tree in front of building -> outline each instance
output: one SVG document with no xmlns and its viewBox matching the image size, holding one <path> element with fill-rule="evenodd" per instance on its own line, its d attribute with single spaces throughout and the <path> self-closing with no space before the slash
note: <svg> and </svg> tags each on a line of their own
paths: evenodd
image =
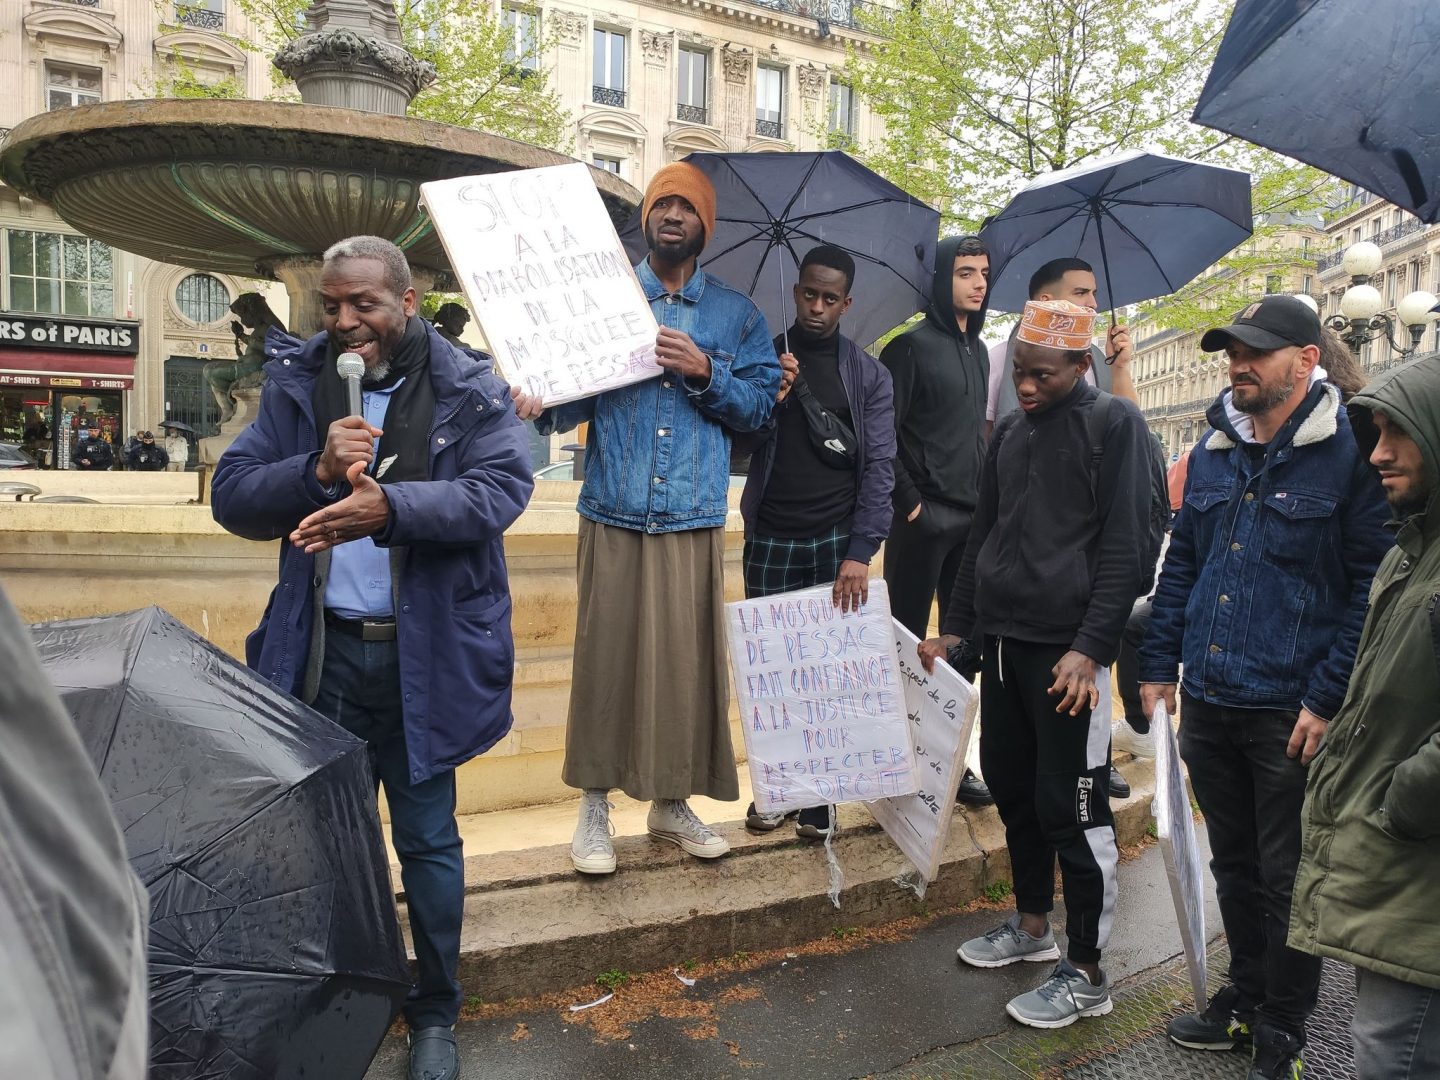
<svg viewBox="0 0 1440 1080">
<path fill-rule="evenodd" d="M 539 8 L 506 4 L 498 14 L 489 6 L 469 0 L 396 0 L 394 5 L 405 47 L 415 56 L 436 66 L 437 80 L 415 98 L 408 111 L 412 117 L 477 129 L 552 149 L 568 150 L 571 144 L 571 118 L 549 83 L 546 59 L 554 43 L 554 34 L 542 31 Z M 236 0 L 236 6 L 260 29 L 256 40 L 241 44 L 268 57 L 305 31 L 304 13 L 310 0 Z"/>
<path fill-rule="evenodd" d="M 1252 172 L 1257 245 L 1236 250 L 1237 273 L 1165 299 L 1166 317 L 1176 327 L 1201 324 L 1233 301 L 1223 282 L 1245 283 L 1259 268 L 1257 258 L 1282 274 L 1296 256 L 1263 243 L 1266 233 L 1291 215 L 1320 209 L 1328 179 L 1318 171 L 1187 122 L 1223 33 L 1229 6 L 1207 1 L 1193 5 L 1136 0 L 915 0 L 894 6 L 867 5 L 863 19 L 882 39 L 866 51 L 850 50 L 845 77 L 885 125 L 882 139 L 854 150 L 870 166 L 941 209 L 951 227 L 975 230 L 1031 178 L 1116 153 L 1142 148 Z"/>
</svg>

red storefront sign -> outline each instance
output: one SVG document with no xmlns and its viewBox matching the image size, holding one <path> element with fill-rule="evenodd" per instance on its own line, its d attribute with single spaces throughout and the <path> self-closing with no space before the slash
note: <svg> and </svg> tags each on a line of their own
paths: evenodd
<svg viewBox="0 0 1440 1080">
<path fill-rule="evenodd" d="M 98 390 L 128 390 L 133 387 L 135 360 L 134 356 L 17 349 L 0 349 L 0 387 L 14 386 L 44 388 Z"/>
</svg>

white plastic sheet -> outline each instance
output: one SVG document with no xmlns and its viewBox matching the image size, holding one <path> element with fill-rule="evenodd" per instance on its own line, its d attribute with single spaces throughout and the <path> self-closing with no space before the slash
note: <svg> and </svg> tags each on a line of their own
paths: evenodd
<svg viewBox="0 0 1440 1080">
<path fill-rule="evenodd" d="M 1175 907 L 1197 1011 L 1203 1010 L 1208 1002 L 1206 967 L 1206 940 L 1204 902 L 1204 872 L 1176 737 L 1163 701 L 1158 703 L 1151 717 L 1151 729 L 1156 735 L 1156 788 L 1153 804 L 1158 836 Z"/>
</svg>

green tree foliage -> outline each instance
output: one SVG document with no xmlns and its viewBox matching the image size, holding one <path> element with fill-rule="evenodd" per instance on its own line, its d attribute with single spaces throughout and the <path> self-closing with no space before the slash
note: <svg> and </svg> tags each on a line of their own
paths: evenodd
<svg viewBox="0 0 1440 1080">
<path fill-rule="evenodd" d="M 941 209 L 950 228 L 975 229 L 1033 177 L 1127 150 L 1146 149 L 1251 171 L 1257 223 L 1255 245 L 1237 250 L 1235 273 L 1165 299 L 1166 319 L 1178 328 L 1232 305 L 1225 283 L 1244 284 L 1258 271 L 1295 265 L 1296 255 L 1277 251 L 1265 238 L 1322 205 L 1328 179 L 1313 169 L 1187 122 L 1224 30 L 1230 5 L 1208 0 L 1192 4 L 1146 0 L 916 0 L 891 7 L 868 6 L 864 19 L 882 39 L 866 52 L 851 50 L 846 74 L 872 111 L 886 123 L 882 139 L 854 151 L 873 168 Z"/>
<path fill-rule="evenodd" d="M 435 66 L 438 79 L 411 103 L 409 116 L 481 130 L 557 150 L 568 150 L 572 143 L 570 116 L 550 86 L 547 56 L 552 50 L 555 35 L 541 31 L 530 41 L 518 40 L 514 29 L 488 5 L 469 0 L 396 0 L 394 5 L 406 49 Z M 236 0 L 236 6 L 262 29 L 257 40 L 246 44 L 255 52 L 269 56 L 305 30 L 304 14 L 309 0 Z"/>
</svg>

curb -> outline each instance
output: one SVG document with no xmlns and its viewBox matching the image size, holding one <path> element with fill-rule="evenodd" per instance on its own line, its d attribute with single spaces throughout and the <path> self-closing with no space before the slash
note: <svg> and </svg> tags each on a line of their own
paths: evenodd
<svg viewBox="0 0 1440 1080">
<path fill-rule="evenodd" d="M 911 867 L 861 804 L 839 807 L 839 830 L 833 846 L 846 878 L 839 911 L 830 903 L 827 865 L 820 846 L 796 839 L 787 828 L 765 836 L 753 836 L 737 821 L 715 827 L 733 845 L 730 856 L 706 862 L 686 855 L 673 845 L 642 836 L 616 838 L 619 871 L 603 878 L 578 875 L 571 865 L 568 844 L 467 858 L 465 912 L 461 932 L 460 978 L 466 995 L 493 1002 L 592 984 L 597 974 L 608 971 L 637 972 L 801 943 L 832 935 L 837 929 L 870 926 L 970 902 L 1011 875 L 1002 826 L 995 808 L 957 807 L 939 874 L 922 901 L 895 880 Z M 1124 769 L 1133 788 L 1131 799 L 1111 802 L 1121 845 L 1137 844 L 1146 834 L 1154 788 L 1153 762 L 1134 761 Z"/>
</svg>

